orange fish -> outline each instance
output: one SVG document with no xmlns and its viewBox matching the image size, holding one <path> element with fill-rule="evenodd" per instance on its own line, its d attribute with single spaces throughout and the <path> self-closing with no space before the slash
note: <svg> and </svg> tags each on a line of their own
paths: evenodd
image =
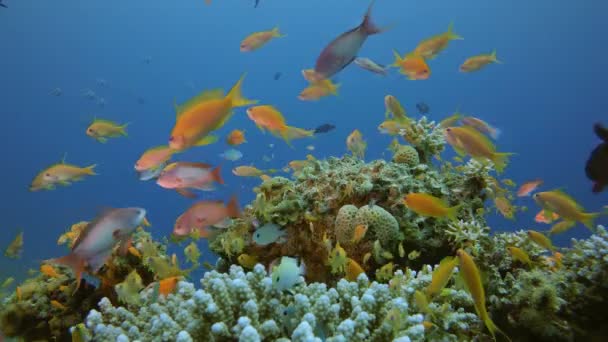
<svg viewBox="0 0 608 342">
<path fill-rule="evenodd" d="M 174 291 L 177 285 L 181 278 L 181 276 L 173 276 L 175 277 L 170 277 L 159 281 L 159 294 L 166 296 Z"/>
<path fill-rule="evenodd" d="M 441 34 L 436 35 L 421 42 L 418 45 L 414 51 L 415 54 L 420 56 L 426 59 L 431 59 L 435 58 L 438 54 L 446 48 L 451 40 L 462 40 L 463 38 L 452 31 L 453 27 L 453 23 L 450 23 L 447 31 Z"/>
<path fill-rule="evenodd" d="M 226 140 L 227 144 L 234 146 L 242 144 L 246 142 L 247 142 L 244 133 L 246 132 L 236 129 L 232 131 L 231 131 L 227 137 Z"/>
<path fill-rule="evenodd" d="M 400 67 L 400 73 L 406 76 L 410 80 L 425 80 L 429 78 L 431 71 L 424 58 L 418 55 L 411 53 L 406 55 L 402 58 L 397 51 L 393 50 L 395 61 L 391 66 Z"/>
<path fill-rule="evenodd" d="M 359 225 L 355 227 L 352 240 L 351 242 L 354 243 L 356 243 L 363 239 L 368 229 L 368 225 Z"/>
<path fill-rule="evenodd" d="M 462 204 L 452 207 L 448 207 L 444 201 L 431 195 L 423 193 L 409 193 L 403 201 L 408 208 L 420 215 L 434 217 L 438 218 L 442 217 L 446 217 L 452 220 L 457 220 L 457 214 Z"/>
<path fill-rule="evenodd" d="M 54 267 L 48 264 L 42 264 L 40 268 L 40 272 L 49 277 L 55 278 L 60 276 L 59 272 L 58 274 Z"/>
<path fill-rule="evenodd" d="M 51 300 L 50 303 L 52 307 L 62 310 L 66 310 L 67 308 L 66 306 L 56 300 Z"/>
<path fill-rule="evenodd" d="M 172 149 L 168 146 L 159 146 L 148 149 L 144 152 L 135 164 L 135 170 L 140 172 L 146 170 L 155 169 L 159 167 L 169 160 L 176 151 Z"/>
<path fill-rule="evenodd" d="M 471 127 L 464 126 L 462 127 L 449 127 L 445 129 L 444 133 L 447 142 L 451 144 L 457 151 L 465 152 L 475 159 L 484 158 L 492 161 L 497 172 L 501 173 L 507 165 L 509 156 L 513 155 L 513 153 L 498 153 L 493 143 L 484 135 Z"/>
<path fill-rule="evenodd" d="M 64 157 L 61 161 L 43 170 L 35 177 L 30 186 L 30 191 L 49 190 L 53 190 L 58 185 L 66 186 L 71 184 L 71 182 L 78 181 L 87 176 L 97 175 L 94 169 L 97 165 L 95 164 L 85 167 L 80 167 L 75 165 L 67 164 Z"/>
<path fill-rule="evenodd" d="M 278 27 L 276 27 L 271 30 L 267 31 L 256 32 L 251 34 L 242 41 L 240 45 L 240 52 L 251 52 L 256 50 L 260 48 L 270 41 L 271 39 L 285 37 L 286 35 L 281 34 Z"/>
<path fill-rule="evenodd" d="M 501 196 L 494 199 L 494 203 L 497 209 L 502 215 L 504 217 L 508 219 L 514 219 L 514 208 L 506 197 Z"/>
<path fill-rule="evenodd" d="M 549 224 L 559 218 L 559 215 L 555 213 L 550 213 L 551 217 L 547 217 L 545 214 L 545 210 L 543 208 L 542 210 L 538 212 L 538 213 L 535 217 L 535 221 L 538 223 L 544 223 Z"/>
<path fill-rule="evenodd" d="M 489 54 L 483 54 L 471 57 L 467 59 L 463 63 L 459 68 L 460 72 L 470 72 L 477 71 L 489 64 L 494 63 L 503 64 L 497 58 L 496 54 L 496 50 L 494 50 Z"/>
<path fill-rule="evenodd" d="M 290 140 L 289 135 L 289 130 L 284 117 L 280 111 L 270 105 L 264 105 L 247 108 L 248 117 L 255 123 L 258 128 L 264 132 L 265 128 L 275 135 L 280 135 L 288 144 Z"/>
<path fill-rule="evenodd" d="M 199 95 L 182 105 L 176 107 L 177 116 L 176 121 L 171 133 L 169 140 L 169 145 L 172 149 L 180 151 L 201 144 L 208 144 L 209 142 L 205 139 L 209 133 L 222 127 L 232 114 L 235 107 L 240 107 L 257 103 L 257 101 L 244 98 L 241 93 L 241 86 L 245 76 L 244 74 L 225 97 L 221 89 L 215 90 L 205 91 Z"/>
<path fill-rule="evenodd" d="M 325 79 L 316 83 L 312 83 L 299 94 L 298 99 L 305 101 L 316 101 L 323 97 L 331 95 L 337 96 L 338 94 L 337 90 L 340 86 L 340 84 L 335 84 L 329 79 Z"/>
<path fill-rule="evenodd" d="M 533 191 L 537 189 L 538 186 L 542 185 L 543 181 L 544 180 L 538 179 L 531 181 L 525 183 L 521 185 L 517 192 L 517 196 L 520 197 L 530 196 L 530 195 Z"/>
</svg>

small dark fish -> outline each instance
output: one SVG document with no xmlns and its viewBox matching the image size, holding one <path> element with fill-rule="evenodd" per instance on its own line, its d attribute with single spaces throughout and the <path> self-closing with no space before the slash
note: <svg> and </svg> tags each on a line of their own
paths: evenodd
<svg viewBox="0 0 608 342">
<path fill-rule="evenodd" d="M 598 145 L 591 153 L 587 161 L 585 171 L 588 178 L 594 182 L 592 190 L 593 193 L 601 193 L 608 184 L 608 129 L 607 129 L 599 123 L 594 124 L 594 132 L 603 142 Z"/>
<path fill-rule="evenodd" d="M 280 72 L 276 72 L 274 75 L 273 79 L 275 80 L 279 80 L 282 75 L 282 73 Z"/>
<path fill-rule="evenodd" d="M 336 38 L 328 45 L 323 50 L 317 60 L 314 70 L 318 78 L 329 78 L 339 72 L 355 60 L 360 49 L 368 36 L 380 33 L 382 30 L 374 25 L 371 19 L 371 10 L 375 0 L 373 0 L 367 10 L 362 23 L 349 31 L 342 34 Z"/>
<path fill-rule="evenodd" d="M 255 8 L 257 8 L 259 4 L 260 0 L 255 0 L 254 7 Z"/>
<path fill-rule="evenodd" d="M 0 7 L 8 8 L 7 5 L 3 4 L 2 1 L 3 0 L 0 0 Z"/>
<path fill-rule="evenodd" d="M 426 103 L 422 102 L 416 104 L 416 108 L 418 109 L 419 113 L 423 114 L 427 114 L 430 112 L 430 108 Z"/>
<path fill-rule="evenodd" d="M 324 124 L 322 125 L 321 125 L 314 130 L 314 134 L 322 133 L 326 133 L 336 128 L 334 127 L 337 127 L 331 124 Z"/>
</svg>

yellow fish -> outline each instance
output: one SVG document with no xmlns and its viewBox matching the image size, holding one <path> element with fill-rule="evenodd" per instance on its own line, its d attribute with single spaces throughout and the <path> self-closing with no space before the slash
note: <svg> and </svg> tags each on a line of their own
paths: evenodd
<svg viewBox="0 0 608 342">
<path fill-rule="evenodd" d="M 94 169 L 97 165 L 95 164 L 85 167 L 81 167 L 65 163 L 65 156 L 61 162 L 53 165 L 40 172 L 34 179 L 31 184 L 29 189 L 30 191 L 49 190 L 53 190 L 58 185 L 66 186 L 71 184 L 71 182 L 78 181 L 86 176 L 97 175 Z"/>
<path fill-rule="evenodd" d="M 451 40 L 462 40 L 463 38 L 452 31 L 453 29 L 453 23 L 450 23 L 447 31 L 424 40 L 418 44 L 413 53 L 427 59 L 433 59 L 442 51 L 446 48 Z"/>
<path fill-rule="evenodd" d="M 257 257 L 255 256 L 250 255 L 246 254 L 242 254 L 237 257 L 238 264 L 247 269 L 253 269 L 253 268 L 258 262 Z"/>
<path fill-rule="evenodd" d="M 458 211 L 462 204 L 457 205 L 453 207 L 448 207 L 444 201 L 431 195 L 424 193 L 409 193 L 404 200 L 404 204 L 410 209 L 420 215 L 434 217 L 438 218 L 442 217 L 446 217 L 452 220 L 457 220 Z"/>
<path fill-rule="evenodd" d="M 583 209 L 575 200 L 565 193 L 559 190 L 552 190 L 554 191 L 538 192 L 533 195 L 534 200 L 547 212 L 557 214 L 564 219 L 570 221 L 577 221 L 583 223 L 587 228 L 592 229 L 594 228 L 594 219 L 599 216 L 599 213 L 585 213 Z M 547 217 L 551 215 L 544 215 Z"/>
<path fill-rule="evenodd" d="M 393 118 L 396 123 L 404 124 L 406 125 L 410 123 L 410 120 L 407 115 L 406 111 L 396 97 L 392 95 L 386 95 L 384 99 L 386 111 L 385 114 L 385 118 L 389 118 L 389 114 L 392 114 Z"/>
<path fill-rule="evenodd" d="M 459 68 L 460 72 L 464 72 L 466 73 L 470 72 L 477 71 L 489 64 L 493 63 L 502 64 L 502 62 L 498 60 L 496 54 L 496 50 L 494 50 L 489 54 L 482 54 L 475 56 L 470 57 L 464 61 L 462 65 Z"/>
<path fill-rule="evenodd" d="M 125 124 L 121 125 L 111 121 L 107 120 L 99 119 L 95 118 L 94 120 L 86 130 L 86 134 L 99 142 L 103 143 L 107 142 L 108 138 L 113 138 L 123 136 L 127 136 L 126 128 L 129 124 Z"/>
<path fill-rule="evenodd" d="M 442 290 L 447 284 L 451 278 L 454 269 L 458 264 L 458 259 L 453 257 L 447 257 L 442 259 L 438 267 L 433 271 L 431 283 L 427 287 L 425 291 L 428 298 L 432 298 Z"/>
<path fill-rule="evenodd" d="M 556 249 L 553 245 L 551 241 L 548 237 L 541 233 L 533 230 L 528 230 L 528 236 L 533 242 L 542 247 L 549 250 L 553 251 Z"/>
<path fill-rule="evenodd" d="M 497 331 L 510 340 L 494 323 L 491 319 L 486 308 L 486 301 L 484 288 L 481 279 L 480 272 L 471 256 L 462 249 L 458 249 L 457 253 L 459 264 L 459 269 L 462 274 L 462 278 L 468 291 L 473 299 L 477 314 L 484 323 L 490 332 L 495 341 L 496 340 L 495 335 Z"/>
<path fill-rule="evenodd" d="M 347 256 L 346 251 L 342 248 L 338 242 L 328 257 L 328 264 L 331 268 L 332 274 L 343 273 L 347 264 Z"/>
<path fill-rule="evenodd" d="M 23 231 L 22 231 L 17 234 L 17 235 L 9 245 L 6 249 L 4 253 L 5 256 L 12 259 L 16 259 L 20 258 L 22 250 L 23 250 Z"/>
<path fill-rule="evenodd" d="M 576 225 L 576 221 L 569 221 L 565 220 L 557 223 L 552 226 L 549 232 L 552 235 L 562 233 L 567 231 Z"/>
<path fill-rule="evenodd" d="M 350 281 L 356 281 L 358 276 L 362 273 L 364 273 L 364 271 L 362 267 L 355 261 L 353 259 L 347 258 L 347 261 L 345 271 L 345 278 Z"/>
<path fill-rule="evenodd" d="M 364 158 L 366 147 L 367 149 L 367 143 L 363 139 L 361 132 L 356 129 L 348 136 L 346 141 L 347 147 L 355 157 L 362 159 Z"/>
<path fill-rule="evenodd" d="M 376 279 L 379 281 L 386 281 L 390 280 L 393 276 L 394 270 L 394 264 L 391 262 L 389 262 L 376 271 Z"/>
<path fill-rule="evenodd" d="M 528 265 L 529 266 L 531 266 L 531 261 L 529 255 L 523 250 L 517 247 L 512 246 L 508 246 L 507 249 L 511 255 L 511 257 L 515 260 L 519 261 Z"/>
</svg>

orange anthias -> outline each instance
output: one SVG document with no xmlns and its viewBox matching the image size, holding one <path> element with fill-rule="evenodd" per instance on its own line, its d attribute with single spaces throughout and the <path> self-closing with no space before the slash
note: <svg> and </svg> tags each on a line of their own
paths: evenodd
<svg viewBox="0 0 608 342">
<path fill-rule="evenodd" d="M 393 51 L 395 59 L 393 66 L 400 68 L 400 73 L 404 74 L 410 80 L 425 80 L 429 78 L 431 72 L 429 67 L 425 60 L 422 56 L 412 53 L 408 54 L 403 58 L 395 51 Z"/>
<path fill-rule="evenodd" d="M 257 103 L 257 101 L 244 98 L 241 93 L 241 87 L 245 74 L 241 78 L 230 91 L 227 96 L 223 96 L 223 92 L 221 89 L 206 91 L 181 106 L 176 106 L 177 118 L 169 139 L 169 145 L 172 149 L 180 151 L 195 146 L 199 143 L 208 143 L 204 139 L 209 133 L 222 127 L 232 114 L 235 107 L 240 107 Z"/>
<path fill-rule="evenodd" d="M 236 129 L 232 131 L 231 131 L 227 137 L 226 140 L 227 144 L 234 146 L 242 144 L 246 142 L 244 131 Z"/>
<path fill-rule="evenodd" d="M 456 220 L 458 211 L 461 205 L 459 205 L 452 207 L 448 207 L 444 201 L 431 195 L 423 193 L 409 193 L 404 200 L 404 204 L 410 209 L 420 215 L 434 217 L 438 218 L 442 217 L 446 217 L 452 220 Z"/>
<path fill-rule="evenodd" d="M 181 278 L 181 276 L 173 276 L 175 277 L 170 277 L 159 281 L 159 294 L 166 296 L 174 291 L 177 285 Z"/>
</svg>

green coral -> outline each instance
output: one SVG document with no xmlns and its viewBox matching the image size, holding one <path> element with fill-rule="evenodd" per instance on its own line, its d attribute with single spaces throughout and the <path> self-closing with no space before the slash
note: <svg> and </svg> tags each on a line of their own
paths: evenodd
<svg viewBox="0 0 608 342">
<path fill-rule="evenodd" d="M 414 147 L 406 145 L 404 146 L 400 146 L 393 156 L 393 162 L 407 165 L 411 167 L 417 166 L 420 162 L 418 153 Z"/>
<path fill-rule="evenodd" d="M 344 246 L 349 245 L 351 242 L 356 225 L 355 224 L 355 219 L 357 218 L 358 208 L 353 205 L 345 205 L 340 208 L 336 217 L 335 224 L 335 232 L 337 241 Z"/>
<path fill-rule="evenodd" d="M 366 205 L 360 208 L 359 208 L 354 222 L 355 226 L 360 225 L 367 225 L 368 229 L 369 239 L 378 239 L 383 246 L 394 246 L 402 238 L 397 220 L 388 212 L 379 206 L 377 205 Z"/>
<path fill-rule="evenodd" d="M 254 212 L 257 217 L 264 222 L 273 222 L 279 225 L 284 226 L 288 224 L 297 222 L 301 219 L 301 215 L 304 205 L 298 193 L 294 190 L 292 182 L 288 179 L 281 177 L 275 177 L 265 181 L 258 187 L 253 190 L 257 193 L 256 198 L 253 203 Z"/>
</svg>

